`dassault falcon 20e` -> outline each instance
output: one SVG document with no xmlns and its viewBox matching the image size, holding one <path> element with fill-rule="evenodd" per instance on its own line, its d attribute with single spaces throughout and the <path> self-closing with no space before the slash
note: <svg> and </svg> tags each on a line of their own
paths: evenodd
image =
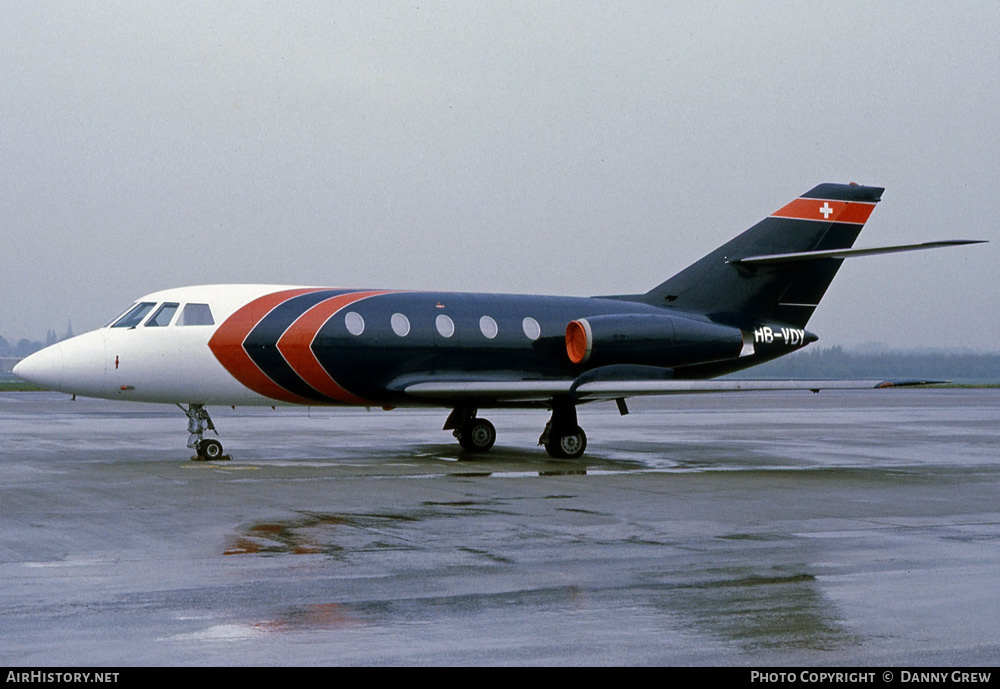
<svg viewBox="0 0 1000 689">
<path fill-rule="evenodd" d="M 586 435 L 577 422 L 576 405 L 595 400 L 616 400 L 621 414 L 627 413 L 625 398 L 638 395 L 766 389 L 858 387 L 860 383 L 828 381 L 707 381 L 785 355 L 818 339 L 805 326 L 845 258 L 970 243 L 960 240 L 867 249 L 851 249 L 884 189 L 858 185 L 820 184 L 647 293 L 586 298 L 254 285 L 221 285 L 169 289 L 143 297 L 105 327 L 51 346 L 18 363 L 13 372 L 22 379 L 59 391 L 92 397 L 177 404 L 188 416 L 189 444 L 201 459 L 224 459 L 222 444 L 204 433 L 215 429 L 206 405 L 307 405 L 436 406 L 452 409 L 444 425 L 467 451 L 489 451 L 497 437 L 494 425 L 476 414 L 483 408 L 542 407 L 552 412 L 539 441 L 553 457 L 578 458 L 586 447 Z"/>
</svg>

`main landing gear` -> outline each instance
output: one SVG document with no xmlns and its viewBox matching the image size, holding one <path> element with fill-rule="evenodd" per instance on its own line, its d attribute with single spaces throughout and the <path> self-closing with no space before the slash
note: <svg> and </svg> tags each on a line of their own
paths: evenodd
<svg viewBox="0 0 1000 689">
<path fill-rule="evenodd" d="M 577 424 L 577 418 L 575 405 L 567 400 L 555 399 L 552 406 L 552 417 L 546 425 L 537 443 L 544 446 L 549 455 L 555 458 L 577 459 L 584 453 L 587 443 L 586 434 Z"/>
<path fill-rule="evenodd" d="M 444 426 L 444 430 L 453 430 L 453 434 L 458 440 L 462 448 L 471 452 L 486 452 L 492 448 L 496 439 L 496 429 L 490 421 L 476 417 L 477 410 L 469 408 L 456 408 L 449 416 Z"/>
<path fill-rule="evenodd" d="M 587 444 L 587 439 L 583 429 L 578 426 L 575 405 L 567 400 L 555 399 L 552 404 L 552 416 L 546 425 L 539 440 L 539 445 L 543 445 L 550 456 L 562 459 L 576 459 L 583 455 Z M 460 407 L 453 410 L 444 424 L 444 430 L 452 430 L 462 448 L 470 452 L 482 453 L 492 449 L 496 439 L 496 429 L 488 420 L 476 417 L 477 409 Z"/>
<path fill-rule="evenodd" d="M 225 454 L 221 442 L 215 439 L 206 439 L 202 436 L 207 429 L 219 435 L 207 411 L 202 404 L 191 403 L 186 410 L 180 404 L 176 405 L 183 410 L 188 418 L 189 439 L 187 446 L 195 450 L 197 454 L 190 459 L 197 461 L 220 461 L 231 460 L 231 456 Z"/>
</svg>

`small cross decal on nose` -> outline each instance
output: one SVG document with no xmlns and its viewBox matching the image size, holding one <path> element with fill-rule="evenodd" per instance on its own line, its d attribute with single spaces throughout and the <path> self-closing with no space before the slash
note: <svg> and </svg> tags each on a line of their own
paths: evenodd
<svg viewBox="0 0 1000 689">
<path fill-rule="evenodd" d="M 819 211 L 824 217 L 824 219 L 829 219 L 830 214 L 833 212 L 833 207 L 832 209 L 826 201 Z"/>
</svg>

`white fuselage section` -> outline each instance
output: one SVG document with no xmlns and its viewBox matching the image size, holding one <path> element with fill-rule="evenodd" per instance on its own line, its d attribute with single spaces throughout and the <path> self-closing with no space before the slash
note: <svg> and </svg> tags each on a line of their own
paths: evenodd
<svg viewBox="0 0 1000 689">
<path fill-rule="evenodd" d="M 128 401 L 217 405 L 273 405 L 282 403 L 253 392 L 232 377 L 219 362 L 209 348 L 208 343 L 218 326 L 239 307 L 264 294 L 289 287 L 266 285 L 217 285 L 168 289 L 148 295 L 136 302 L 188 304 L 194 302 L 210 304 L 215 324 L 159 327 L 116 327 L 106 326 L 45 348 L 20 362 L 13 371 L 21 378 L 47 388 L 78 395 Z"/>
</svg>

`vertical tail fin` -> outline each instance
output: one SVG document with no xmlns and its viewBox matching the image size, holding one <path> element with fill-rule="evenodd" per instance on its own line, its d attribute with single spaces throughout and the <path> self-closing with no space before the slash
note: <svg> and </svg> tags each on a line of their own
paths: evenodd
<svg viewBox="0 0 1000 689">
<path fill-rule="evenodd" d="M 741 320 L 754 319 L 784 322 L 797 327 L 804 327 L 839 269 L 843 258 L 824 258 L 810 261 L 757 265 L 741 265 L 732 262 L 750 256 L 844 249 L 852 246 L 883 192 L 884 188 L 839 184 L 821 184 L 802 195 L 711 253 L 640 297 L 644 302 Z"/>
</svg>

